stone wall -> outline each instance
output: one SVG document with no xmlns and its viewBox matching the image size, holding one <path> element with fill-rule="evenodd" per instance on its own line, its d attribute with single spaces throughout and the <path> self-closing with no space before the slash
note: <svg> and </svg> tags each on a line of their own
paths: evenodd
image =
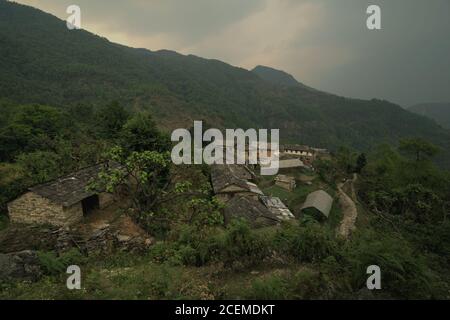
<svg viewBox="0 0 450 320">
<path fill-rule="evenodd" d="M 56 204 L 47 199 L 40 196 L 32 192 L 28 192 L 17 199 L 8 204 L 8 210 L 11 223 L 40 224 L 46 224 L 46 223 L 59 226 L 66 226 L 80 221 L 83 217 L 81 202 L 70 207 L 66 208 Z"/>
<path fill-rule="evenodd" d="M 114 195 L 110 193 L 103 192 L 98 195 L 99 199 L 99 208 L 102 209 L 106 208 L 114 202 Z"/>
</svg>

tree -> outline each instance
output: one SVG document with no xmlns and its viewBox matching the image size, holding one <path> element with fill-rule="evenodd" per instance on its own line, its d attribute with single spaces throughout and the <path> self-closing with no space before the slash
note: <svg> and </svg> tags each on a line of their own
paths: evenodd
<svg viewBox="0 0 450 320">
<path fill-rule="evenodd" d="M 123 127 L 120 133 L 120 145 L 126 150 L 130 152 L 137 151 L 135 152 L 150 151 L 165 152 L 169 150 L 170 146 L 170 141 L 169 137 L 159 131 L 156 126 L 155 122 L 154 122 L 150 113 L 145 112 L 143 113 L 137 114 L 127 121 L 127 122 Z"/>
<path fill-rule="evenodd" d="M 163 196 L 170 182 L 170 154 L 153 151 L 133 152 L 129 154 L 121 147 L 115 146 L 105 155 L 109 162 L 118 164 L 118 166 L 108 166 L 100 174 L 97 181 L 90 185 L 92 189 L 100 188 L 112 193 L 116 191 L 119 187 L 124 186 L 128 189 L 127 193 L 131 196 L 134 208 L 139 214 L 152 211 L 160 198 Z"/>
<path fill-rule="evenodd" d="M 29 179 L 30 184 L 36 184 L 43 183 L 55 178 L 59 175 L 60 171 L 60 157 L 56 154 L 52 152 L 44 151 L 36 151 L 36 152 L 25 154 L 18 155 L 17 162 L 21 167 L 25 177 Z"/>
<path fill-rule="evenodd" d="M 62 113 L 58 110 L 49 106 L 37 105 L 26 105 L 18 107 L 10 117 L 9 123 L 0 131 L 0 160 L 12 160 L 20 153 L 41 150 L 50 150 L 54 148 L 54 143 L 55 139 L 58 135 L 62 134 L 62 130 L 68 126 Z"/>
<path fill-rule="evenodd" d="M 420 138 L 415 138 L 411 139 L 404 139 L 400 141 L 399 150 L 408 156 L 414 158 L 416 162 L 427 160 L 435 156 L 440 150 L 438 147 Z"/>
<path fill-rule="evenodd" d="M 358 157 L 356 163 L 356 167 L 355 169 L 356 173 L 361 173 L 362 169 L 365 167 L 367 163 L 367 159 L 365 154 L 363 153 L 361 153 Z"/>
<path fill-rule="evenodd" d="M 98 128 L 98 131 L 101 137 L 108 139 L 113 139 L 117 137 L 124 124 L 125 124 L 129 117 L 129 113 L 125 108 L 116 101 L 101 107 L 96 111 L 96 116 Z"/>
</svg>

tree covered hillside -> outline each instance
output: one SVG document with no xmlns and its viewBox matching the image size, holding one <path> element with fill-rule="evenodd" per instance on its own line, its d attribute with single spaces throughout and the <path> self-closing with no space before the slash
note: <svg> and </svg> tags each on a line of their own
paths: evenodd
<svg viewBox="0 0 450 320">
<path fill-rule="evenodd" d="M 450 129 L 450 103 L 424 103 L 422 104 L 418 104 L 410 107 L 408 110 L 415 113 L 425 116 L 434 120 L 439 124 L 445 128 Z"/>
<path fill-rule="evenodd" d="M 143 49 L 135 49 L 112 43 L 106 39 L 81 30 L 69 31 L 63 21 L 34 8 L 0 0 L 0 96 L 16 103 L 38 103 L 61 107 L 88 105 L 96 106 L 115 100 L 133 110 L 149 109 L 158 121 L 159 126 L 168 129 L 192 125 L 192 121 L 202 119 L 219 128 L 252 127 L 281 129 L 281 139 L 285 142 L 296 142 L 334 149 L 341 145 L 346 145 L 360 149 L 368 149 L 380 142 L 396 142 L 399 138 L 416 136 L 425 138 L 440 146 L 444 151 L 441 155 L 440 163 L 450 163 L 450 133 L 423 117 L 407 112 L 398 106 L 385 101 L 373 100 L 369 101 L 344 98 L 300 87 L 281 87 L 266 81 L 252 72 L 215 60 L 208 60 L 193 56 L 186 56 L 165 50 L 154 52 Z"/>
</svg>

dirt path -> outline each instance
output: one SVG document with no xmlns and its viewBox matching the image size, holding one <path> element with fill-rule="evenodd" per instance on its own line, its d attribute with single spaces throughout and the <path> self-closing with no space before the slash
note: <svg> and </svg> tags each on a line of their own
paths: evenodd
<svg viewBox="0 0 450 320">
<path fill-rule="evenodd" d="M 342 188 L 345 183 L 338 184 L 339 201 L 343 211 L 343 218 L 338 230 L 338 233 L 345 238 L 347 238 L 355 228 L 355 224 L 356 220 L 358 214 L 356 205 L 353 199 L 344 192 Z M 356 195 L 354 187 L 354 184 L 357 179 L 357 175 L 354 173 L 353 180 L 349 183 L 351 183 L 351 192 L 354 199 L 356 199 Z"/>
</svg>

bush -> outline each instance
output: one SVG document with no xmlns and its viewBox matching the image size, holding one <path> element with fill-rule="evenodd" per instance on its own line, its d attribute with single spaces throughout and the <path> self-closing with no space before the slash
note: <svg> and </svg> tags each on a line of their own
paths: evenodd
<svg viewBox="0 0 450 320">
<path fill-rule="evenodd" d="M 202 266 L 212 261 L 217 261 L 221 259 L 221 254 L 223 246 L 223 232 L 215 228 L 204 228 L 200 233 L 196 227 L 188 225 L 182 225 L 173 230 L 169 238 L 172 242 L 184 265 Z"/>
<path fill-rule="evenodd" d="M 280 252 L 293 257 L 301 262 L 319 262 L 327 257 L 335 255 L 337 251 L 337 244 L 330 232 L 330 231 L 324 228 L 317 223 L 300 224 L 296 225 L 285 225 L 275 236 L 275 243 L 277 248 Z"/>
<path fill-rule="evenodd" d="M 265 300 L 278 300 L 289 299 L 288 290 L 288 282 L 283 277 L 276 275 L 271 276 L 254 280 L 251 284 L 251 287 L 246 294 L 246 299 Z"/>
<path fill-rule="evenodd" d="M 368 276 L 366 272 L 367 267 L 371 265 L 378 265 L 381 270 L 381 277 L 383 292 L 387 292 L 395 298 L 422 299 L 436 298 L 442 294 L 442 283 L 438 277 L 428 268 L 424 258 L 419 252 L 415 252 L 404 240 L 385 236 L 380 238 L 379 234 L 365 233 L 358 236 L 349 243 L 345 249 L 344 253 L 344 257 L 349 269 L 353 271 L 351 275 L 351 282 L 354 290 L 358 290 L 364 287 Z"/>
<path fill-rule="evenodd" d="M 38 252 L 38 256 L 40 264 L 45 274 L 50 275 L 54 275 L 65 272 L 68 266 L 73 265 L 79 265 L 85 262 L 86 258 L 76 249 L 72 249 L 58 256 L 53 252 Z"/>
<path fill-rule="evenodd" d="M 227 228 L 224 238 L 222 253 L 223 261 L 226 266 L 231 266 L 237 262 L 246 265 L 259 262 L 269 255 L 269 245 L 268 240 L 261 235 L 251 230 L 246 220 L 233 220 Z"/>
</svg>

